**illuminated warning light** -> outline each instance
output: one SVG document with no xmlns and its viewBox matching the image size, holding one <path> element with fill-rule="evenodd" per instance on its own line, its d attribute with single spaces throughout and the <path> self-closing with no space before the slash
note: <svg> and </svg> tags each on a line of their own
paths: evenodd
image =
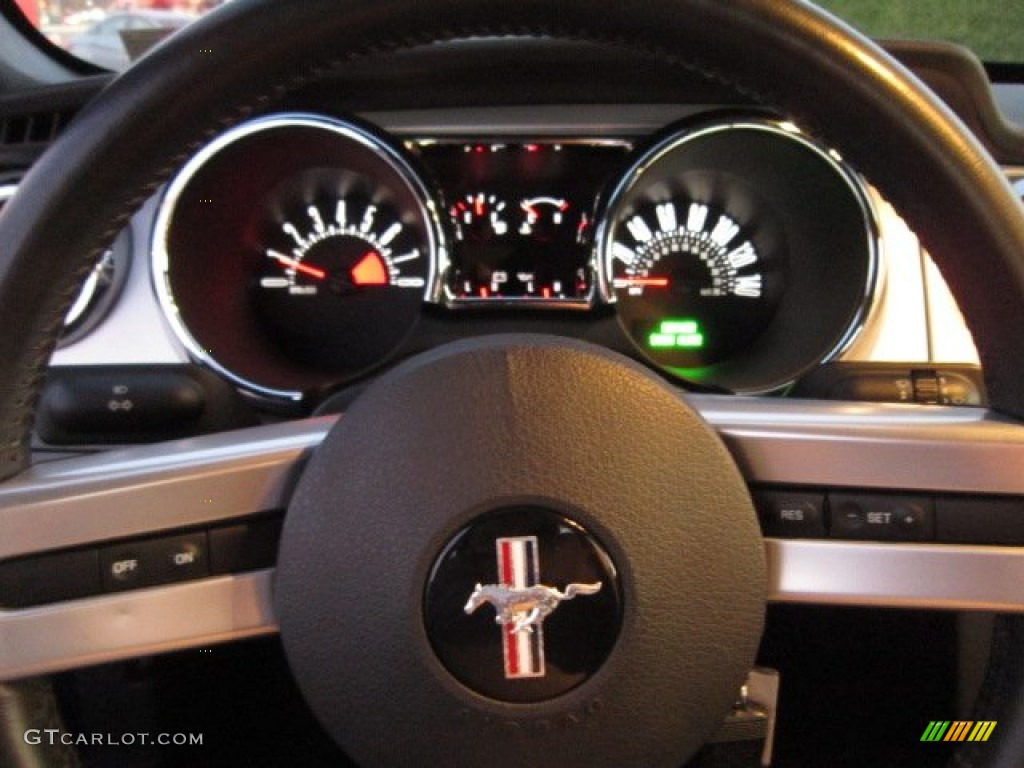
<svg viewBox="0 0 1024 768">
<path fill-rule="evenodd" d="M 664 320 L 657 329 L 648 336 L 648 346 L 653 349 L 685 349 L 689 350 L 702 349 L 705 344 L 705 338 L 698 321 L 691 319 Z"/>
<path fill-rule="evenodd" d="M 528 153 L 535 153 L 539 151 L 540 147 L 536 144 L 525 144 L 525 148 Z"/>
<path fill-rule="evenodd" d="M 387 285 L 389 281 L 387 270 L 380 256 L 374 250 L 366 253 L 360 261 L 351 270 L 352 283 L 357 286 L 380 285 Z"/>
<path fill-rule="evenodd" d="M 924 742 L 936 742 L 940 741 L 953 742 L 975 741 L 977 742 L 988 741 L 998 721 L 930 721 L 920 740 Z"/>
</svg>

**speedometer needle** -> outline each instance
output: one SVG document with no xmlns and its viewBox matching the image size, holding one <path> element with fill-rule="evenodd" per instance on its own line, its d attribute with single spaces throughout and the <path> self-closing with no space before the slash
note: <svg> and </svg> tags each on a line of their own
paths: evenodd
<svg viewBox="0 0 1024 768">
<path fill-rule="evenodd" d="M 320 280 L 326 278 L 326 271 L 310 266 L 271 249 L 267 249 L 266 255 L 275 260 L 285 267 Z"/>
<path fill-rule="evenodd" d="M 669 287 L 669 278 L 650 278 L 632 277 L 630 278 L 614 278 L 613 283 L 614 287 L 618 288 L 631 287 L 660 287 L 665 288 Z"/>
</svg>

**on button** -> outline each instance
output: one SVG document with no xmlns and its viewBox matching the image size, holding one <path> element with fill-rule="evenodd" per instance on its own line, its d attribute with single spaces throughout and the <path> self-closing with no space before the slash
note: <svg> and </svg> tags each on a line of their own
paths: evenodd
<svg viewBox="0 0 1024 768">
<path fill-rule="evenodd" d="M 103 586 L 107 592 L 163 584 L 209 576 L 207 533 L 200 532 L 155 539 L 128 542 L 108 547 L 101 551 L 101 564 L 103 575 Z"/>
</svg>

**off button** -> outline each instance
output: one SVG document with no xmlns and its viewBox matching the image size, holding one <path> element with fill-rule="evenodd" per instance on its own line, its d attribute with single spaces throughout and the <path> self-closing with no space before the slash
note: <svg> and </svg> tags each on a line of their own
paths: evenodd
<svg viewBox="0 0 1024 768">
<path fill-rule="evenodd" d="M 208 575 L 208 547 L 206 531 L 169 537 L 128 542 L 107 547 L 101 553 L 101 565 L 103 576 L 103 586 L 106 591 L 118 591 L 200 578 Z"/>
</svg>

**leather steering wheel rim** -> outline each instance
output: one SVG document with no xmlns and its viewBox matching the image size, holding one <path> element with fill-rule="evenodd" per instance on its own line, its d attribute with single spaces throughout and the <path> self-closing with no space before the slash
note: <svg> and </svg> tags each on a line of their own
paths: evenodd
<svg viewBox="0 0 1024 768">
<path fill-rule="evenodd" d="M 0 224 L 0 240 L 6 245 L 0 264 L 0 327 L 19 330 L 0 337 L 0 478 L 11 477 L 26 466 L 31 422 L 42 375 L 79 281 L 134 210 L 208 137 L 270 103 L 278 95 L 353 57 L 462 37 L 512 34 L 555 37 L 631 48 L 729 82 L 745 93 L 779 108 L 836 147 L 884 193 L 917 232 L 952 287 L 977 342 L 993 409 L 1024 419 L 1024 348 L 1016 332 L 1024 327 L 1024 215 L 1003 176 L 958 119 L 896 62 L 861 36 L 801 2 L 773 0 L 524 0 L 488 4 L 467 0 L 350 0 L 237 0 L 176 36 L 115 82 L 81 114 L 27 176 Z M 1009 765 L 1015 756 L 1008 736 L 986 753 L 990 765 Z M 1020 739 L 1021 718 L 1000 728 Z"/>
</svg>

